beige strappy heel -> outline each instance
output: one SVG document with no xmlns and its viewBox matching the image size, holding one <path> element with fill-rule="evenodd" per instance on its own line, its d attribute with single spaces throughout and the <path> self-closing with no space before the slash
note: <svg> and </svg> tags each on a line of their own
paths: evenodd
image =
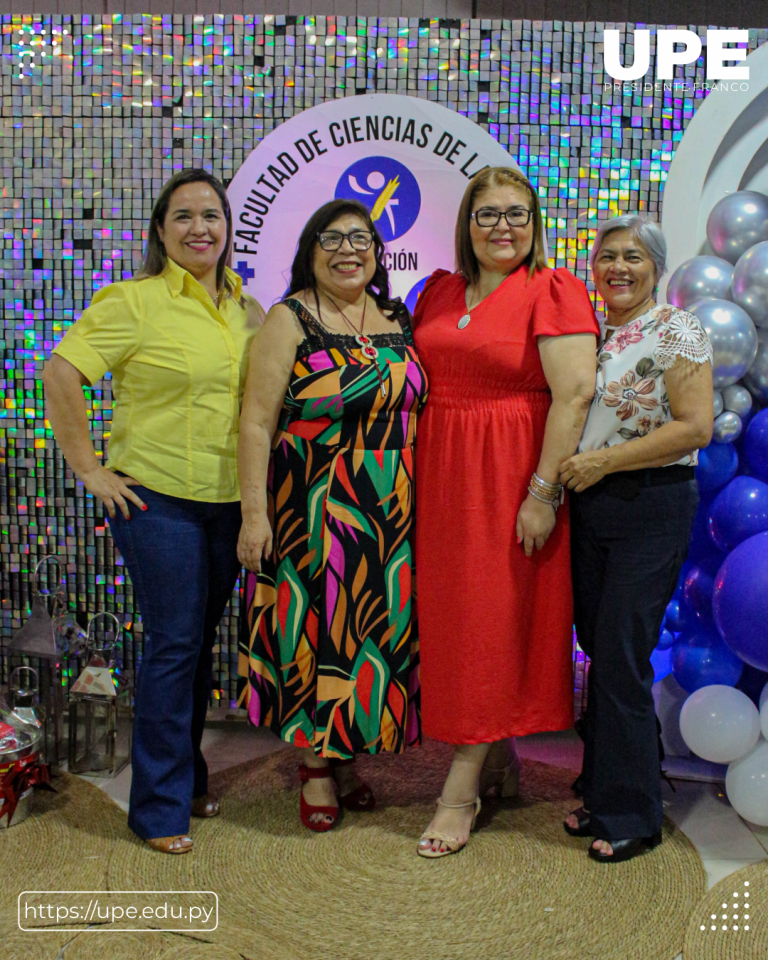
<svg viewBox="0 0 768 960">
<path fill-rule="evenodd" d="M 438 840 L 448 848 L 444 851 L 433 851 L 431 847 L 424 849 L 417 847 L 417 851 L 420 856 L 427 858 L 439 858 L 459 852 L 466 845 L 467 841 L 461 842 L 458 838 L 449 836 L 438 831 L 431 831 L 427 830 L 422 835 L 419 842 L 426 840 L 434 841 Z M 452 809 L 459 809 L 474 806 L 475 810 L 470 828 L 470 833 L 474 830 L 481 807 L 481 797 L 476 797 L 473 801 L 457 804 L 446 803 L 440 797 L 437 802 L 439 806 Z"/>
</svg>

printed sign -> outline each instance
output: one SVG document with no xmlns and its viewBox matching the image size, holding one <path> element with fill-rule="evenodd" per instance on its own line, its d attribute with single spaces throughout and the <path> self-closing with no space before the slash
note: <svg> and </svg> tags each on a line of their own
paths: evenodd
<svg viewBox="0 0 768 960">
<path fill-rule="evenodd" d="M 454 269 L 454 226 L 459 203 L 471 177 L 486 166 L 505 166 L 520 169 L 503 147 L 477 124 L 437 103 L 407 96 L 377 94 L 336 99 L 304 111 L 272 131 L 247 158 L 228 188 L 234 223 L 233 265 L 243 278 L 245 290 L 255 296 L 266 309 L 285 295 L 298 237 L 308 217 L 322 204 L 334 198 L 352 198 L 366 204 L 386 245 L 385 259 L 394 295 L 404 298 L 411 310 L 427 277 L 437 268 Z"/>
</svg>

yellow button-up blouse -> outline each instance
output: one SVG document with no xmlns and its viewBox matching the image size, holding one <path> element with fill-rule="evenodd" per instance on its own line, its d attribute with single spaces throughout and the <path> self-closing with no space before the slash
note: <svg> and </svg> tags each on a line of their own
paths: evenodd
<svg viewBox="0 0 768 960">
<path fill-rule="evenodd" d="M 157 277 L 115 283 L 100 290 L 54 351 L 75 366 L 92 385 L 111 370 L 114 402 L 112 429 L 108 447 L 108 467 L 130 475 L 148 488 L 172 496 L 207 502 L 232 502 L 240 499 L 237 472 L 237 449 L 240 407 L 244 388 L 250 342 L 262 316 L 253 298 L 246 297 L 247 307 L 240 306 L 242 279 L 228 269 L 235 296 L 226 296 L 217 310 L 204 288 L 184 269 L 169 259 L 165 272 Z"/>
</svg>

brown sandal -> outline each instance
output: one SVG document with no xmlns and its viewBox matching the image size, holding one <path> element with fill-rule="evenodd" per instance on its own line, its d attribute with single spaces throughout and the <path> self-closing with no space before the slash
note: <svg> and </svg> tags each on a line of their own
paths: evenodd
<svg viewBox="0 0 768 960">
<path fill-rule="evenodd" d="M 191 809 L 191 815 L 200 818 L 210 818 L 218 815 L 220 811 L 219 799 L 211 794 L 205 794 L 192 800 Z"/>
<path fill-rule="evenodd" d="M 146 844 L 156 851 L 171 854 L 184 854 L 192 851 L 193 842 L 189 836 L 187 834 L 168 837 L 152 838 L 144 840 Z"/>
</svg>

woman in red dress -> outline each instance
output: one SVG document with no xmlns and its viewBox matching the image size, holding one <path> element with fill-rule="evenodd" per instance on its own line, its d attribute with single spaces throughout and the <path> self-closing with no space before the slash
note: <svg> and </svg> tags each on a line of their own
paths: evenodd
<svg viewBox="0 0 768 960">
<path fill-rule="evenodd" d="M 417 491 L 416 563 L 418 572 L 423 726 L 426 735 L 456 745 L 453 762 L 434 816 L 417 849 L 422 856 L 435 857 L 459 851 L 466 842 L 480 806 L 479 793 L 509 787 L 510 736 L 568 728 L 573 724 L 571 649 L 573 619 L 567 507 L 556 510 L 560 499 L 559 465 L 575 452 L 595 388 L 597 321 L 584 284 L 565 270 L 547 268 L 541 214 L 536 191 L 518 170 L 489 167 L 472 179 L 460 206 L 456 229 L 457 273 L 437 272 L 426 284 L 415 311 L 415 342 L 431 384 L 431 400 L 421 419 L 416 471 Z"/>
</svg>

